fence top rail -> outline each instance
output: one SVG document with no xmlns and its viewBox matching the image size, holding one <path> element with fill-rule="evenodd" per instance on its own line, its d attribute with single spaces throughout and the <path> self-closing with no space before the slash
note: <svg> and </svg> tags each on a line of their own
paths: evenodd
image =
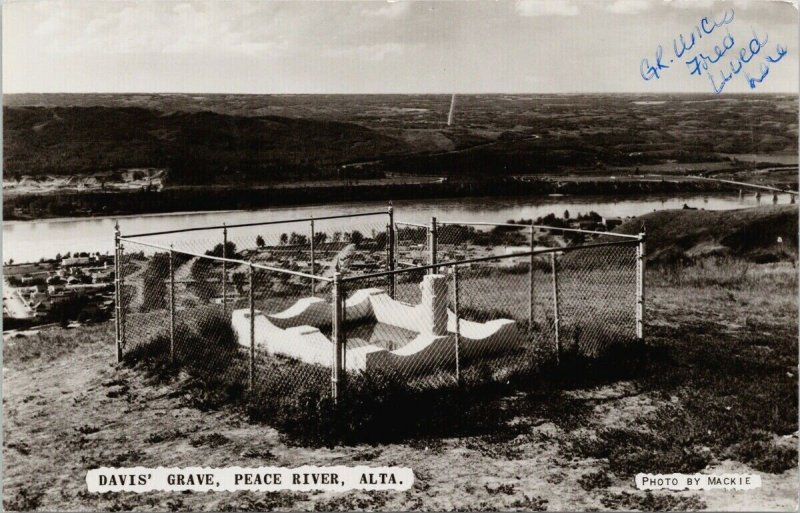
<svg viewBox="0 0 800 513">
<path fill-rule="evenodd" d="M 253 268 L 265 270 L 273 272 L 288 274 L 296 276 L 301 277 L 312 279 L 318 281 L 329 282 L 333 282 L 332 278 L 306 273 L 267 266 L 260 264 L 239 261 L 243 264 L 252 265 Z"/>
<path fill-rule="evenodd" d="M 427 225 L 419 223 L 408 222 L 402 221 L 397 221 L 396 220 L 395 225 L 401 225 L 418 227 L 427 229 L 428 227 Z"/>
<path fill-rule="evenodd" d="M 333 282 L 332 278 L 279 268 L 264 265 L 250 262 L 245 260 L 234 259 L 202 254 L 184 250 L 179 250 L 161 245 L 134 240 L 127 238 L 121 237 L 120 241 L 144 246 L 165 251 L 221 262 L 250 266 L 257 269 L 286 274 L 327 282 Z"/>
<path fill-rule="evenodd" d="M 504 255 L 495 255 L 470 259 L 458 260 L 416 266 L 386 271 L 356 275 L 344 276 L 340 279 L 344 282 L 355 281 L 363 279 L 375 278 L 388 276 L 417 271 L 421 271 L 446 267 L 450 267 L 483 262 L 555 253 L 564 253 L 588 249 L 603 247 L 628 245 L 633 246 L 636 241 L 630 240 L 619 241 L 552 248 L 543 249 L 532 251 L 516 252 Z"/>
<path fill-rule="evenodd" d="M 511 223 L 474 222 L 472 221 L 439 221 L 438 225 L 465 225 L 488 226 L 523 227 L 552 230 L 558 230 L 579 233 L 593 234 L 600 235 L 631 239 L 638 239 L 639 235 L 624 234 L 615 232 L 605 232 L 572 228 L 566 228 L 544 225 L 531 224 Z"/>
<path fill-rule="evenodd" d="M 326 216 L 289 219 L 248 223 L 214 225 L 198 227 L 191 227 L 180 229 L 122 235 L 119 237 L 124 237 L 128 239 L 136 237 L 145 237 L 187 232 L 228 229 L 235 228 L 269 225 L 316 221 L 345 218 L 358 217 L 381 215 L 388 215 L 386 210 L 382 211 L 374 211 L 349 214 L 343 214 Z"/>
</svg>

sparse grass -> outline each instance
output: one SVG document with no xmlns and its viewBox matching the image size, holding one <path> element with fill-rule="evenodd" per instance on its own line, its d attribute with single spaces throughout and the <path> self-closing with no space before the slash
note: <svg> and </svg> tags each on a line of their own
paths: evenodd
<svg viewBox="0 0 800 513">
<path fill-rule="evenodd" d="M 225 445 L 230 443 L 230 439 L 218 433 L 211 433 L 202 435 L 192 440 L 191 440 L 190 444 L 195 447 L 217 447 Z"/>
<path fill-rule="evenodd" d="M 184 434 L 181 430 L 175 429 L 174 429 L 164 431 L 160 432 L 152 433 L 144 440 L 148 443 L 155 444 L 161 443 L 165 441 L 174 440 L 182 438 Z"/>
<path fill-rule="evenodd" d="M 525 496 L 521 499 L 518 499 L 509 504 L 509 510 L 514 511 L 543 511 L 547 510 L 547 505 L 549 501 L 539 496 Z"/>
<path fill-rule="evenodd" d="M 735 291 L 746 289 L 752 289 L 765 292 L 773 292 L 777 289 L 784 290 L 788 287 L 797 287 L 797 274 L 781 272 L 764 272 L 781 266 L 758 264 L 728 257 L 715 257 L 699 260 L 695 263 L 676 262 L 671 264 L 665 264 L 653 265 L 648 277 L 652 279 L 649 284 L 660 286 L 669 286 L 683 288 L 694 288 L 713 287 Z"/>
<path fill-rule="evenodd" d="M 649 493 L 639 494 L 624 492 L 619 493 L 607 494 L 602 498 L 602 504 L 609 509 L 616 510 L 630 511 L 634 510 L 645 511 L 693 511 L 707 509 L 703 500 L 696 496 L 689 496 L 670 494 L 657 494 Z"/>
<path fill-rule="evenodd" d="M 592 472 L 582 475 L 578 482 L 579 484 L 584 490 L 589 491 L 596 489 L 605 489 L 611 485 L 611 481 L 606 471 L 601 469 L 597 471 Z"/>
<path fill-rule="evenodd" d="M 222 505 L 219 510 L 224 512 L 235 511 L 247 511 L 260 512 L 290 509 L 291 510 L 297 502 L 307 500 L 308 496 L 304 493 L 280 491 L 282 492 L 267 492 L 259 493 L 255 495 L 247 495 L 237 500 L 232 500 Z"/>
<path fill-rule="evenodd" d="M 500 494 L 509 495 L 513 495 L 515 490 L 514 484 L 509 483 L 504 483 L 493 487 L 488 485 L 484 486 L 486 490 L 489 495 L 496 495 Z"/>
<path fill-rule="evenodd" d="M 593 436 L 573 434 L 563 446 L 566 454 L 602 459 L 610 472 L 625 479 L 639 472 L 694 472 L 717 460 L 730 457 L 766 472 L 781 472 L 797 466 L 797 450 L 775 446 L 771 435 L 787 435 L 797 431 L 797 401 L 796 304 L 797 277 L 790 265 L 759 265 L 715 260 L 704 265 L 684 268 L 677 286 L 671 274 L 665 279 L 656 272 L 650 287 L 664 290 L 668 294 L 653 293 L 662 300 L 653 305 L 653 309 L 669 307 L 676 324 L 659 323 L 648 329 L 648 342 L 653 348 L 663 352 L 665 358 L 657 361 L 642 360 L 636 381 L 641 390 L 650 391 L 662 399 L 654 412 L 630 420 L 625 428 L 598 429 Z M 681 312 L 678 305 L 696 303 L 699 297 L 710 303 L 707 308 L 719 313 L 722 322 L 735 328 L 723 336 L 719 335 L 718 317 L 694 319 L 691 311 Z M 753 320 L 752 304 L 759 304 L 759 321 Z"/>
<path fill-rule="evenodd" d="M 778 473 L 797 467 L 798 463 L 798 454 L 795 446 L 777 446 L 768 432 L 752 432 L 746 439 L 735 444 L 727 450 L 727 454 L 739 461 L 747 462 L 754 468 L 763 472 Z"/>
<path fill-rule="evenodd" d="M 113 349 L 114 331 L 113 322 L 102 323 L 85 325 L 78 329 L 45 328 L 36 335 L 28 337 L 22 337 L 14 338 L 3 344 L 3 359 L 5 364 L 15 364 L 32 361 L 43 363 L 51 362 L 98 338 L 103 338 L 109 342 L 109 347 Z"/>
<path fill-rule="evenodd" d="M 381 508 L 385 505 L 389 498 L 389 493 L 385 492 L 373 492 L 369 493 L 361 492 L 356 492 L 342 495 L 328 500 L 317 502 L 314 506 L 314 511 L 323 511 L 327 512 L 334 511 L 373 511 Z"/>
<path fill-rule="evenodd" d="M 680 440 L 675 432 L 653 433 L 638 426 L 634 428 L 610 428 L 600 429 L 595 437 L 573 437 L 567 450 L 573 456 L 597 458 L 608 461 L 609 470 L 620 477 L 629 478 L 639 472 L 660 473 L 681 472 L 692 473 L 704 468 L 709 462 L 708 456 L 699 453 L 696 448 L 679 445 Z"/>
<path fill-rule="evenodd" d="M 12 496 L 6 496 L 3 501 L 3 507 L 5 511 L 30 511 L 39 509 L 44 492 L 40 490 L 26 489 L 22 489 Z"/>
</svg>

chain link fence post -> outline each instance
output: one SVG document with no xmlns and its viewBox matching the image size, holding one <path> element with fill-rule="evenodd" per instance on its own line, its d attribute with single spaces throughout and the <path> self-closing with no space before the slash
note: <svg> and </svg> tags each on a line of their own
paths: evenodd
<svg viewBox="0 0 800 513">
<path fill-rule="evenodd" d="M 115 285 L 115 332 L 116 354 L 117 363 L 122 362 L 121 322 L 122 307 L 121 300 L 121 287 L 120 282 L 121 278 L 120 253 L 120 234 L 119 223 L 115 221 L 115 255 L 114 259 Z"/>
<path fill-rule="evenodd" d="M 395 229 L 393 208 L 390 204 L 388 208 L 387 241 L 387 271 L 394 271 L 396 255 L 395 250 Z M 389 296 L 393 299 L 395 298 L 396 280 L 396 276 L 392 274 L 388 276 L 388 282 Z"/>
<path fill-rule="evenodd" d="M 313 218 L 310 221 L 310 274 L 315 275 L 315 224 Z M 314 297 L 315 293 L 316 286 L 315 279 L 311 278 L 311 296 Z"/>
<path fill-rule="evenodd" d="M 559 312 L 559 295 L 558 284 L 557 261 L 555 252 L 550 252 L 553 295 L 554 319 L 554 336 L 556 348 L 556 363 L 560 364 L 562 354 L 561 344 L 559 334 L 560 321 Z"/>
<path fill-rule="evenodd" d="M 534 269 L 535 257 L 532 253 L 530 256 L 529 268 L 529 309 L 528 316 L 529 318 L 528 333 L 533 342 L 534 330 L 534 321 L 535 309 L 534 305 L 535 301 L 535 282 Z M 531 252 L 535 251 L 535 236 L 534 238 L 535 228 L 531 224 L 530 231 L 530 250 Z"/>
<path fill-rule="evenodd" d="M 341 283 L 339 292 L 340 302 L 340 319 L 341 319 L 339 332 L 340 350 L 340 373 L 339 377 L 340 385 L 340 393 L 345 393 L 347 384 L 347 311 L 346 307 L 347 293 L 347 286 L 345 283 Z"/>
<path fill-rule="evenodd" d="M 437 224 L 436 217 L 432 216 L 428 232 L 429 264 L 434 266 L 437 262 Z M 435 270 L 433 268 L 429 270 L 429 274 L 434 274 Z"/>
<path fill-rule="evenodd" d="M 170 361 L 174 364 L 175 358 L 175 286 L 174 263 L 174 253 L 173 246 L 171 243 L 169 254 L 169 301 L 170 315 L 169 319 L 170 327 Z"/>
<path fill-rule="evenodd" d="M 254 389 L 254 370 L 255 348 L 255 303 L 254 299 L 255 289 L 254 270 L 252 262 L 251 260 L 248 265 L 249 287 L 249 308 L 250 340 L 248 374 L 248 390 L 252 393 Z"/>
<path fill-rule="evenodd" d="M 332 286 L 332 334 L 333 348 L 332 371 L 331 380 L 332 388 L 331 392 L 334 403 L 338 402 L 341 390 L 342 358 L 343 333 L 342 291 L 341 275 L 338 271 L 334 274 Z"/>
<path fill-rule="evenodd" d="M 125 283 L 124 275 L 125 271 L 124 252 L 124 245 L 120 240 L 119 249 L 119 257 L 120 277 L 119 281 L 120 297 L 120 344 L 119 351 L 121 357 L 126 343 L 126 312 L 125 295 L 124 291 Z"/>
<path fill-rule="evenodd" d="M 644 322 L 645 296 L 644 272 L 645 268 L 645 244 L 646 234 L 643 226 L 639 235 L 636 256 L 636 336 L 638 340 L 643 340 Z"/>
<path fill-rule="evenodd" d="M 453 289 L 453 306 L 455 321 L 455 376 L 457 385 L 461 383 L 460 370 L 460 329 L 459 306 L 459 292 L 458 269 L 457 265 L 452 265 Z"/>
<path fill-rule="evenodd" d="M 222 265 L 222 303 L 223 313 L 227 313 L 227 262 L 223 260 Z M 223 223 L 223 238 L 222 257 L 227 259 L 227 245 L 228 241 L 227 234 L 227 227 L 225 223 Z"/>
</svg>

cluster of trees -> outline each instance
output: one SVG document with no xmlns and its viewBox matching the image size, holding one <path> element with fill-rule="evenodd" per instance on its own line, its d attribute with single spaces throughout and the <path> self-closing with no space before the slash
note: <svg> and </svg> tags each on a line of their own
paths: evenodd
<svg viewBox="0 0 800 513">
<path fill-rule="evenodd" d="M 205 254 L 211 256 L 229 258 L 234 259 L 238 259 L 242 258 L 241 254 L 237 252 L 237 247 L 235 243 L 231 241 L 227 241 L 225 245 L 221 243 L 216 244 L 212 249 L 205 252 Z"/>
<path fill-rule="evenodd" d="M 534 224 L 549 226 L 560 228 L 568 228 L 573 225 L 570 221 L 571 217 L 569 211 L 565 209 L 563 217 L 559 218 L 553 213 L 537 218 Z M 583 244 L 586 240 L 586 234 L 579 232 L 562 231 L 554 230 L 553 235 L 562 235 L 569 245 Z M 575 219 L 576 222 L 589 221 L 599 223 L 603 218 L 593 210 L 586 214 L 579 214 Z"/>
<path fill-rule="evenodd" d="M 465 243 L 488 246 L 497 245 L 514 245 L 527 243 L 527 239 L 522 232 L 523 226 L 496 226 L 489 230 L 478 230 L 475 226 L 465 225 L 448 225 L 438 226 L 438 240 L 440 244 L 460 244 Z M 506 220 L 506 224 L 527 225 L 537 224 L 560 228 L 570 228 L 572 217 L 568 210 L 564 210 L 562 218 L 553 213 L 533 219 Z M 422 244 L 427 238 L 427 229 L 420 227 L 405 227 L 397 230 L 398 239 L 402 241 L 412 240 Z M 579 214 L 574 220 L 578 222 L 591 220 L 597 222 L 601 221 L 603 217 L 592 211 L 586 214 Z M 581 235 L 568 232 L 558 233 L 568 238 L 575 238 Z"/>
<path fill-rule="evenodd" d="M 475 229 L 475 226 L 465 225 L 443 225 L 438 228 L 438 240 L 440 244 L 469 244 L 485 246 L 512 245 L 521 244 L 526 241 L 525 236 L 521 233 L 522 227 L 497 226 L 488 231 Z M 414 233 L 415 237 L 424 237 L 425 229 L 419 228 L 424 233 Z M 420 242 L 425 238 L 419 238 Z"/>
<path fill-rule="evenodd" d="M 540 216 L 534 220 L 530 219 L 508 220 L 507 223 L 514 224 L 531 225 L 531 224 L 552 226 L 557 227 L 568 227 L 572 218 L 569 210 L 565 210 L 561 217 L 556 216 L 556 214 L 551 212 L 545 216 Z M 602 222 L 602 216 L 594 211 L 591 211 L 585 214 L 580 212 L 574 220 L 578 222 L 587 221 Z"/>
<path fill-rule="evenodd" d="M 290 234 L 282 233 L 279 238 L 279 244 L 282 246 L 303 246 L 309 244 L 309 238 L 307 235 L 291 232 Z M 339 242 L 346 241 L 358 245 L 362 243 L 365 237 L 358 229 L 351 232 L 345 232 L 337 231 L 332 234 L 330 242 Z M 326 232 L 316 232 L 314 235 L 314 245 L 318 246 L 327 242 L 329 237 Z M 262 248 L 266 247 L 266 242 L 262 235 L 257 235 L 256 240 L 257 247 Z M 376 234 L 376 239 L 382 235 L 385 243 L 385 233 Z"/>
<path fill-rule="evenodd" d="M 535 219 L 510 219 L 506 222 L 510 224 L 516 224 L 529 225 L 534 224 L 538 225 L 551 226 L 555 228 L 569 228 L 573 225 L 572 221 L 578 222 L 587 221 L 598 223 L 602 221 L 603 217 L 595 211 L 590 211 L 586 214 L 580 213 L 574 219 L 568 210 L 564 210 L 564 214 L 559 218 L 553 211 L 545 216 L 540 216 Z M 580 244 L 585 242 L 586 238 L 585 234 L 558 230 L 553 230 L 553 235 L 561 235 L 570 244 Z M 503 233 L 514 232 L 520 230 L 520 228 L 509 226 L 497 226 L 493 231 Z"/>
<path fill-rule="evenodd" d="M 60 260 L 63 258 L 80 257 L 84 258 L 92 256 L 97 256 L 97 257 L 101 256 L 101 252 L 95 252 L 91 253 L 87 252 L 77 252 L 72 253 L 68 252 L 63 255 L 61 253 L 57 253 L 54 260 Z"/>
</svg>

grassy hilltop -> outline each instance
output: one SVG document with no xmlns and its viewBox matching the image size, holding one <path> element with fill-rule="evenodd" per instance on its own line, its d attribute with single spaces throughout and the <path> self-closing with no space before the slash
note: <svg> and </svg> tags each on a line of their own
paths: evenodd
<svg viewBox="0 0 800 513">
<path fill-rule="evenodd" d="M 796 506 L 798 386 L 796 254 L 772 251 L 773 236 L 797 233 L 797 206 L 721 212 L 687 211 L 654 212 L 633 221 L 625 229 L 634 230 L 645 220 L 650 238 L 647 277 L 646 345 L 583 368 L 563 368 L 515 391 L 498 388 L 451 398 L 454 403 L 437 411 L 419 404 L 399 421 L 371 433 L 369 443 L 352 442 L 322 448 L 247 419 L 247 414 L 211 394 L 197 394 L 198 384 L 179 376 L 163 383 L 138 368 L 114 366 L 113 325 L 109 323 L 72 330 L 50 329 L 30 338 L 9 341 L 4 347 L 5 471 L 5 508 L 16 510 L 150 509 L 155 510 L 474 510 L 491 508 L 532 510 L 609 509 L 638 510 L 703 509 L 793 510 Z M 86 494 L 85 470 L 102 466 L 252 466 L 267 465 L 296 466 L 311 463 L 322 465 L 405 465 L 413 467 L 417 483 L 406 493 L 142 494 Z M 766 486 L 731 497 L 730 491 L 639 493 L 631 481 L 637 472 L 761 473 Z M 740 236 L 766 234 L 745 245 Z"/>
<path fill-rule="evenodd" d="M 647 251 L 648 261 L 656 263 L 668 263 L 712 256 L 720 257 L 729 256 L 758 263 L 795 260 L 797 256 L 798 240 L 798 205 L 773 205 L 727 211 L 683 210 L 665 210 L 649 213 L 626 223 L 618 229 L 623 233 L 638 234 L 643 223 L 647 234 Z"/>
</svg>

